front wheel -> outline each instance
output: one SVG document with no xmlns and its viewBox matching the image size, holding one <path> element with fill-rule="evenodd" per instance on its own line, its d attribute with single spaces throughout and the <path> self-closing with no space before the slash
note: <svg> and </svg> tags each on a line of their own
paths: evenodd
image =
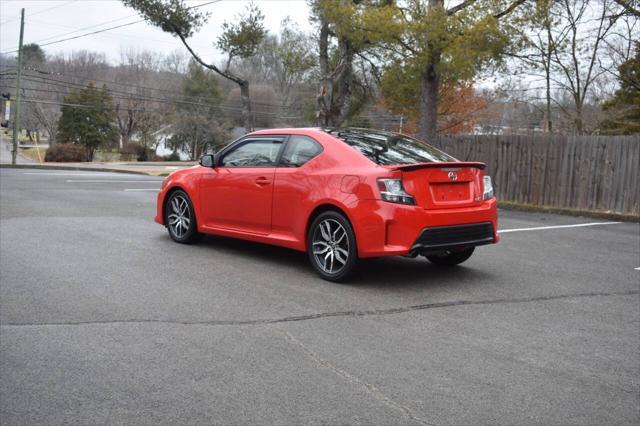
<svg viewBox="0 0 640 426">
<path fill-rule="evenodd" d="M 441 254 L 433 255 L 427 255 L 425 256 L 428 260 L 434 264 L 441 266 L 454 266 L 464 262 L 465 261 L 470 258 L 474 251 L 475 247 L 471 247 L 460 251 L 447 251 Z"/>
<path fill-rule="evenodd" d="M 344 282 L 353 274 L 358 259 L 355 235 L 349 222 L 342 214 L 332 211 L 327 211 L 316 217 L 310 226 L 307 239 L 308 255 L 311 263 L 316 271 L 323 279 L 336 282 Z"/>
<path fill-rule="evenodd" d="M 166 202 L 165 211 L 165 221 L 170 237 L 177 242 L 187 244 L 197 241 L 202 236 L 197 230 L 195 213 L 189 196 L 183 190 L 177 190 L 172 192 Z"/>
</svg>

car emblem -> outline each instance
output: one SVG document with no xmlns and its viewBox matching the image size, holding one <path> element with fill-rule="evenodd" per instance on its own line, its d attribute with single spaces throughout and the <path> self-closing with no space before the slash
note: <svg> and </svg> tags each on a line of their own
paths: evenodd
<svg viewBox="0 0 640 426">
<path fill-rule="evenodd" d="M 448 174 L 448 178 L 453 181 L 456 181 L 458 177 L 457 174 L 458 173 L 453 172 L 449 172 Z"/>
</svg>

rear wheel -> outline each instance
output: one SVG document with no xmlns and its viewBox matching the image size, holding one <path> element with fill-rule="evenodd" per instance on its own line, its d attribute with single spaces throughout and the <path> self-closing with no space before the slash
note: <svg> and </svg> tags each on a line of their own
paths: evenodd
<svg viewBox="0 0 640 426">
<path fill-rule="evenodd" d="M 165 211 L 165 221 L 170 237 L 176 242 L 188 244 L 196 241 L 202 236 L 197 230 L 195 213 L 189 196 L 183 190 L 177 190 L 172 192 L 166 202 Z"/>
<path fill-rule="evenodd" d="M 327 211 L 316 217 L 309 229 L 307 241 L 309 259 L 316 272 L 324 279 L 336 282 L 346 281 L 353 274 L 357 261 L 357 251 L 354 231 L 349 222 L 342 214 L 332 211 Z"/>
<path fill-rule="evenodd" d="M 441 254 L 433 255 L 427 255 L 425 256 L 428 260 L 434 264 L 441 266 L 454 266 L 464 262 L 465 261 L 470 258 L 474 251 L 475 247 L 471 247 L 460 251 L 446 251 Z"/>
</svg>

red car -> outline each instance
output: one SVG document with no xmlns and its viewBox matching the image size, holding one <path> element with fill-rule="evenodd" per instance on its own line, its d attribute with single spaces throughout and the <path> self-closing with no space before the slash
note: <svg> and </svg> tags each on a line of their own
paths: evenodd
<svg viewBox="0 0 640 426">
<path fill-rule="evenodd" d="M 172 239 L 180 243 L 191 243 L 203 234 L 212 234 L 276 245 L 307 252 L 312 266 L 322 278 L 333 281 L 344 281 L 350 276 L 360 258 L 422 255 L 437 265 L 457 265 L 471 256 L 476 246 L 498 242 L 497 209 L 490 177 L 484 175 L 485 164 L 476 162 L 461 162 L 421 141 L 403 135 L 366 129 L 297 129 L 260 130 L 246 135 L 212 155 L 204 155 L 197 166 L 172 173 L 164 182 L 158 195 L 155 221 L 166 226 Z"/>
</svg>

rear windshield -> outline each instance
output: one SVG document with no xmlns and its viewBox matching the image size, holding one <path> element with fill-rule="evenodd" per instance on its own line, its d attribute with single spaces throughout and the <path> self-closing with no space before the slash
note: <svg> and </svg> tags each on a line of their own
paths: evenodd
<svg viewBox="0 0 640 426">
<path fill-rule="evenodd" d="M 404 135 L 365 129 L 332 129 L 327 132 L 340 139 L 376 163 L 382 165 L 395 165 L 431 162 L 447 162 L 456 161 L 456 159 L 433 147 L 423 142 Z"/>
</svg>

